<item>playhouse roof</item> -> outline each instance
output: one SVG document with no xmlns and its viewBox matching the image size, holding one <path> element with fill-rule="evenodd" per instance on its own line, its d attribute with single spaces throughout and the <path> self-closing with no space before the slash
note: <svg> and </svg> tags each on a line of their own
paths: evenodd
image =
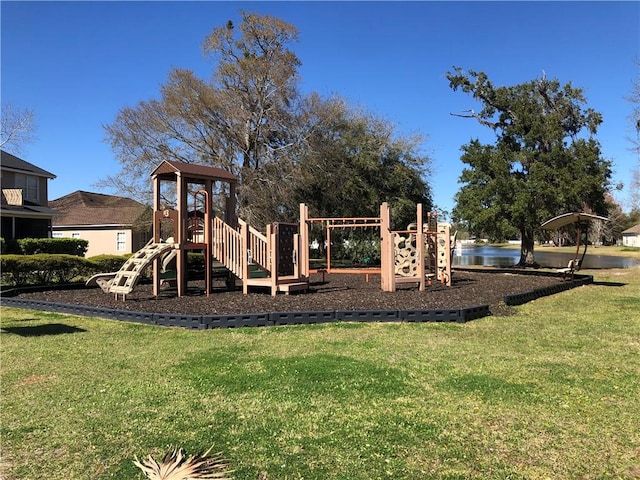
<svg viewBox="0 0 640 480">
<path fill-rule="evenodd" d="M 231 183 L 237 182 L 237 177 L 229 172 L 220 168 L 202 165 L 179 162 L 175 161 L 165 160 L 151 173 L 152 178 L 159 176 L 164 179 L 171 179 L 179 174 L 191 180 L 204 180 L 223 181 Z"/>
</svg>

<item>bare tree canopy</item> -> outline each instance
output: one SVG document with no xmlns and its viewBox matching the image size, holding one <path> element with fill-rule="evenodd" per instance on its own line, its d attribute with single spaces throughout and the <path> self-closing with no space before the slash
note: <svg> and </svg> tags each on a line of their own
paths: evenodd
<svg viewBox="0 0 640 480">
<path fill-rule="evenodd" d="M 35 140 L 36 122 L 36 115 L 31 109 L 19 109 L 8 103 L 3 103 L 0 126 L 0 147 L 6 150 L 11 150 L 16 153 L 20 153 L 25 144 L 31 143 Z"/>
<path fill-rule="evenodd" d="M 197 78 L 191 70 L 173 69 L 157 100 L 141 101 L 137 106 L 122 108 L 113 124 L 106 126 L 107 139 L 122 164 L 122 172 L 116 177 L 109 178 L 102 184 L 114 186 L 129 193 L 149 191 L 148 174 L 161 160 L 174 160 L 220 167 L 238 176 L 241 180 L 238 192 L 241 215 L 249 221 L 261 221 L 264 213 L 257 210 L 255 198 L 266 188 L 272 188 L 269 181 L 275 174 L 282 177 L 287 175 L 286 167 L 291 165 L 293 150 L 301 140 L 296 131 L 297 79 L 298 58 L 286 46 L 297 39 L 297 29 L 276 18 L 241 12 L 243 23 L 237 28 L 230 22 L 212 31 L 203 44 L 203 51 L 217 63 L 209 81 Z"/>
<path fill-rule="evenodd" d="M 627 98 L 632 105 L 632 112 L 630 116 L 633 131 L 635 135 L 629 139 L 632 145 L 632 150 L 637 156 L 636 166 L 632 170 L 632 176 L 630 184 L 631 197 L 630 195 L 631 209 L 636 211 L 640 211 L 640 59 L 635 61 L 639 71 L 633 84 L 631 93 Z"/>
<path fill-rule="evenodd" d="M 399 189 L 393 193 L 397 200 L 430 200 L 430 190 L 421 176 L 430 159 L 417 153 L 417 140 L 394 138 L 394 128 L 367 115 L 356 115 L 337 97 L 326 100 L 314 93 L 304 96 L 298 92 L 300 59 L 289 48 L 299 37 L 295 27 L 276 18 L 241 12 L 242 22 L 236 27 L 231 21 L 213 30 L 205 39 L 202 47 L 206 56 L 213 61 L 214 68 L 208 80 L 199 79 L 191 70 L 173 68 L 157 99 L 147 100 L 121 110 L 112 124 L 105 126 L 107 139 L 120 161 L 123 170 L 101 183 L 139 199 L 141 191 L 150 194 L 149 174 L 163 159 L 220 167 L 238 176 L 238 215 L 255 226 L 297 217 L 297 200 L 311 203 L 317 199 L 302 195 L 315 191 L 303 182 L 315 182 L 308 176 L 314 169 L 324 181 L 322 185 L 339 206 L 380 201 L 381 195 L 358 197 L 358 192 L 371 192 L 383 183 L 382 172 L 390 175 L 393 165 Z M 369 184 L 360 190 L 343 190 L 341 181 L 346 177 L 361 176 L 352 183 Z M 366 161 L 377 165 L 377 175 L 366 175 L 362 168 Z M 339 165 L 342 177 L 322 174 Z M 342 150 L 330 149 L 329 143 L 343 144 Z M 364 152 L 355 162 L 357 151 Z M 382 191 L 390 194 L 389 187 Z M 378 145 L 369 149 L 372 142 Z"/>
</svg>

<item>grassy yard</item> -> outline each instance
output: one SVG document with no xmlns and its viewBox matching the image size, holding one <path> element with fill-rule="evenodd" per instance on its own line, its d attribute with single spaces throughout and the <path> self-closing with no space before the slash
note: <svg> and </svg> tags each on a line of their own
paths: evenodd
<svg viewBox="0 0 640 480">
<path fill-rule="evenodd" d="M 212 446 L 226 455 L 238 479 L 640 479 L 640 270 L 593 271 L 597 283 L 522 305 L 513 317 L 488 317 L 465 324 L 402 324 L 374 323 L 195 331 L 156 327 L 6 308 L 2 308 L 1 479 L 142 479 L 132 460 L 134 456 L 159 455 L 170 445 L 182 446 L 190 453 Z"/>
</svg>

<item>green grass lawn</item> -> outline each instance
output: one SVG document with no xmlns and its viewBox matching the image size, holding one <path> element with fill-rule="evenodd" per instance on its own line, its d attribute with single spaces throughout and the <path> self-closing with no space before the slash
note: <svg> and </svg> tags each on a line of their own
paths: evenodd
<svg viewBox="0 0 640 480">
<path fill-rule="evenodd" d="M 512 317 L 486 317 L 466 324 L 342 323 L 306 326 L 190 331 L 7 308 L 1 308 L 1 479 L 143 479 L 132 458 L 162 455 L 169 445 L 183 446 L 189 454 L 212 446 L 226 455 L 237 479 L 640 479 L 640 270 L 593 271 L 596 283 L 522 305 Z"/>
</svg>

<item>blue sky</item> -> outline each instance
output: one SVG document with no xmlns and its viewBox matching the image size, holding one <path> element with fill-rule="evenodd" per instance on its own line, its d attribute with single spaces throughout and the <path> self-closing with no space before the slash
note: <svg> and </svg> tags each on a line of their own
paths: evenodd
<svg viewBox="0 0 640 480">
<path fill-rule="evenodd" d="M 434 160 L 434 173 L 428 178 L 437 206 L 450 211 L 463 165 L 459 159 L 461 146 L 474 137 L 491 143 L 492 133 L 471 120 L 454 117 L 449 113 L 478 107 L 469 96 L 449 89 L 445 74 L 454 66 L 485 71 L 495 85 L 511 85 L 546 76 L 585 89 L 588 105 L 604 115 L 598 135 L 605 156 L 614 162 L 614 183 L 628 181 L 639 157 L 631 152 L 628 138 L 636 135 L 629 118 L 633 106 L 626 99 L 638 74 L 636 59 L 640 58 L 640 2 L 182 2 L 16 2 L 3 0 L 0 4 L 1 26 L 1 100 L 19 108 L 33 109 L 38 117 L 37 141 L 25 146 L 19 156 L 57 175 L 50 185 L 50 200 L 78 190 L 99 191 L 94 184 L 103 177 L 119 173 L 120 166 L 104 139 L 104 126 L 113 122 L 119 109 L 156 97 L 171 67 L 189 68 L 205 79 L 214 67 L 201 53 L 201 44 L 210 31 L 230 19 L 239 24 L 239 9 L 275 16 L 295 25 L 301 34 L 293 49 L 301 60 L 302 92 L 316 91 L 324 95 L 338 94 L 352 103 L 396 123 L 400 134 L 423 133 L 427 138 L 423 148 Z M 614 194 L 625 210 L 629 188 Z"/>
</svg>

